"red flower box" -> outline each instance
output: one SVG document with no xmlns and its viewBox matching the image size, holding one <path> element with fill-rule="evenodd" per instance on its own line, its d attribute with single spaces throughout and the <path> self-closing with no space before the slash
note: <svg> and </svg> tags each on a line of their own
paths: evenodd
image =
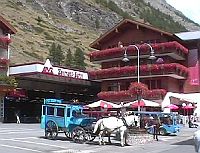
<svg viewBox="0 0 200 153">
<path fill-rule="evenodd" d="M 8 65 L 9 61 L 9 59 L 4 58 L 0 58 L 0 64 L 3 65 Z"/>
<path fill-rule="evenodd" d="M 182 76 L 187 76 L 189 72 L 187 67 L 184 66 L 180 64 L 176 63 L 173 63 L 169 64 L 158 64 L 144 65 L 140 65 L 140 74 L 150 75 L 146 73 L 157 74 L 161 74 L 166 73 L 166 74 L 170 73 L 174 73 L 179 75 Z M 113 78 L 125 76 L 136 76 L 137 74 L 137 66 L 128 66 L 124 67 L 117 67 L 105 69 L 94 71 L 90 71 L 89 74 L 90 78 L 95 80 L 96 79 Z"/>
<path fill-rule="evenodd" d="M 131 93 L 130 90 L 126 90 L 124 91 L 106 91 L 98 93 L 98 97 L 101 99 L 103 99 L 109 101 L 114 101 L 118 102 L 125 101 L 132 101 L 137 99 L 137 93 Z M 164 89 L 154 89 L 152 90 L 147 90 L 142 96 L 142 98 L 149 99 L 161 99 L 166 95 L 167 91 Z"/>
<path fill-rule="evenodd" d="M 114 48 L 102 50 L 96 51 L 92 51 L 89 55 L 91 61 L 96 61 L 106 59 L 111 59 L 115 57 L 122 58 L 123 58 L 124 53 L 125 49 L 127 49 L 127 53 L 129 56 L 133 56 L 133 55 L 137 56 L 137 50 L 135 47 L 132 46 L 120 48 Z M 175 41 L 171 41 L 173 42 L 169 42 L 159 43 L 151 44 L 152 48 L 154 49 L 155 53 L 162 53 L 177 52 L 177 54 L 180 54 L 180 52 L 182 56 L 188 54 L 188 49 L 183 46 L 177 42 Z M 141 45 L 137 45 L 140 50 L 139 50 L 141 55 L 145 55 L 149 54 L 149 50 L 150 50 L 149 46 L 143 45 L 143 44 Z"/>
<path fill-rule="evenodd" d="M 0 37 L 0 42 L 2 42 L 6 44 L 7 44 L 11 43 L 11 39 L 6 36 L 4 37 Z"/>
</svg>

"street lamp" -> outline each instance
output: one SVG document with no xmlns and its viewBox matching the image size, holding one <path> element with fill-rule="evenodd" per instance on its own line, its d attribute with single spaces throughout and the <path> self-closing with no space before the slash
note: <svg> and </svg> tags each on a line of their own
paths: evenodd
<svg viewBox="0 0 200 153">
<path fill-rule="evenodd" d="M 127 62 L 129 61 L 128 54 L 127 56 L 127 51 L 129 47 L 135 47 L 137 50 L 137 81 L 139 84 L 140 80 L 140 76 L 139 78 L 140 74 L 139 67 L 140 60 L 139 55 L 140 57 L 139 52 L 139 48 L 135 45 L 129 45 L 125 50 L 124 55 L 124 59 L 123 57 L 122 61 Z"/>
<path fill-rule="evenodd" d="M 137 51 L 137 81 L 139 84 L 140 80 L 140 48 L 144 45 L 145 45 L 149 46 L 150 50 L 150 55 L 148 59 L 152 60 L 156 59 L 155 54 L 154 56 L 154 51 L 151 45 L 147 43 L 145 43 L 139 46 L 141 47 L 136 46 L 138 45 L 129 45 L 129 46 L 125 48 L 123 60 L 122 58 L 122 61 L 127 62 L 129 61 L 128 54 L 127 56 L 127 51 L 129 47 L 135 47 Z M 139 97 L 137 98 L 138 102 L 138 113 L 140 110 L 140 102 Z"/>
</svg>

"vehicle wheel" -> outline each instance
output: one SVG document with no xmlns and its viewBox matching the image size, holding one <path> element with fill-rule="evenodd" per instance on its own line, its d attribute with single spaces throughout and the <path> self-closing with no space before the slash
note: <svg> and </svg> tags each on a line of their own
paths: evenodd
<svg viewBox="0 0 200 153">
<path fill-rule="evenodd" d="M 165 129 L 163 128 L 162 127 L 159 131 L 160 135 L 165 136 L 163 135 L 167 135 L 167 133 Z"/>
<path fill-rule="evenodd" d="M 71 132 L 65 131 L 64 130 L 65 136 L 69 139 L 73 138 L 72 137 Z"/>
<path fill-rule="evenodd" d="M 79 127 L 75 127 L 72 132 L 72 140 L 77 143 L 84 143 L 86 141 L 85 136 L 85 130 L 83 128 L 78 126 Z"/>
<path fill-rule="evenodd" d="M 86 141 L 93 141 L 95 138 L 97 136 L 89 132 L 86 132 L 85 137 Z"/>
<path fill-rule="evenodd" d="M 46 123 L 45 132 L 45 137 L 48 139 L 55 139 L 57 137 L 58 133 L 58 128 L 57 124 L 53 121 L 49 121 Z"/>
</svg>

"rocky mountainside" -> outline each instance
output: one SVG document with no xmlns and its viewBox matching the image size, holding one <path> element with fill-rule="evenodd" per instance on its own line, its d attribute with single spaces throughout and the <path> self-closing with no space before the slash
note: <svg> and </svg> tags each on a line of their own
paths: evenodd
<svg viewBox="0 0 200 153">
<path fill-rule="evenodd" d="M 145 22 L 166 31 L 173 32 L 200 30 L 200 26 L 187 18 L 183 14 L 167 4 L 165 0 L 90 0 L 14 0 L 1 0 L 0 7 L 1 15 L 9 21 L 18 30 L 17 34 L 13 36 L 13 41 L 11 45 L 11 60 L 12 64 L 19 64 L 28 62 L 45 61 L 48 55 L 50 46 L 54 42 L 61 45 L 62 49 L 65 54 L 69 49 L 73 52 L 77 46 L 83 50 L 86 54 L 92 50 L 88 45 L 106 31 L 111 28 L 124 18 L 128 18 Z M 89 62 L 89 58 L 85 55 L 88 68 L 93 68 L 97 66 Z"/>
</svg>

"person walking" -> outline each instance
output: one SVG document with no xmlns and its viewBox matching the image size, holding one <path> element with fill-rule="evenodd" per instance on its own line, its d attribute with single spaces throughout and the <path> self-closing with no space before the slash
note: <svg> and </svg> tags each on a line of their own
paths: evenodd
<svg viewBox="0 0 200 153">
<path fill-rule="evenodd" d="M 20 121 L 19 112 L 18 110 L 15 114 L 16 116 L 17 124 L 18 124 L 22 123 Z"/>
</svg>

